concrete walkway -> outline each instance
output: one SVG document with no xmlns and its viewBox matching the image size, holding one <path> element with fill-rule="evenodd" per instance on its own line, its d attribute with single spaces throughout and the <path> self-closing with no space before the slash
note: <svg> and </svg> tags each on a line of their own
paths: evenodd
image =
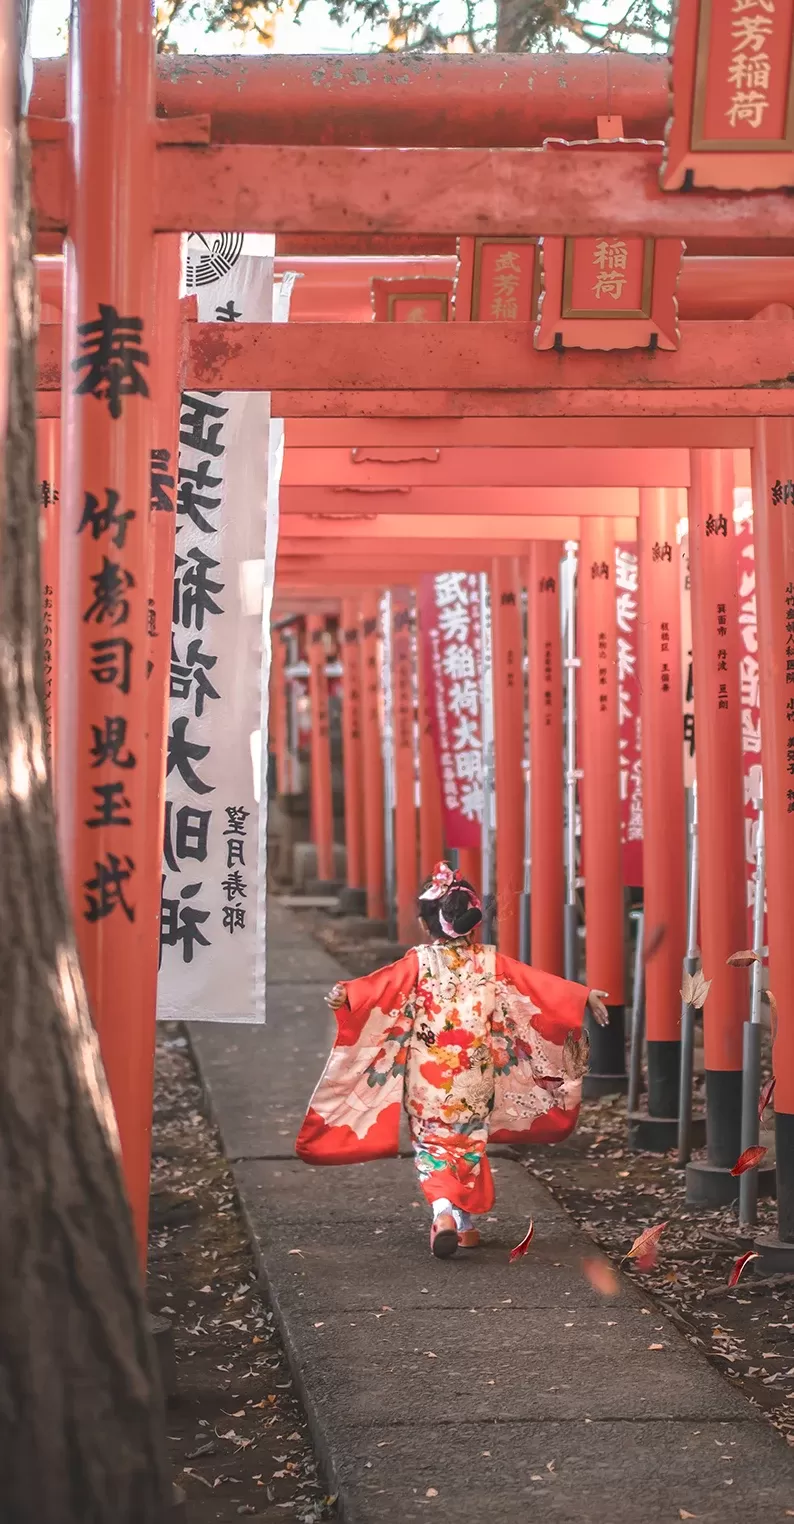
<svg viewBox="0 0 794 1524">
<path fill-rule="evenodd" d="M 444 1263 L 432 1260 L 428 1247 L 428 1215 L 407 1160 L 339 1169 L 310 1169 L 293 1158 L 294 1138 L 329 1045 L 333 1022 L 321 997 L 343 972 L 310 938 L 297 914 L 273 905 L 270 913 L 268 1025 L 265 1029 L 196 1025 L 193 1044 L 324 1465 L 346 1524 L 411 1524 L 414 1520 L 498 1524 L 674 1524 L 687 1516 L 717 1524 L 766 1524 L 794 1510 L 794 1457 L 785 1442 L 628 1282 L 615 1302 L 602 1300 L 581 1276 L 581 1258 L 593 1249 L 556 1203 L 520 1165 L 501 1156 L 495 1163 L 498 1200 L 482 1251 Z M 509 1267 L 507 1250 L 523 1237 L 530 1215 L 536 1220 L 536 1236 L 528 1257 Z"/>
</svg>

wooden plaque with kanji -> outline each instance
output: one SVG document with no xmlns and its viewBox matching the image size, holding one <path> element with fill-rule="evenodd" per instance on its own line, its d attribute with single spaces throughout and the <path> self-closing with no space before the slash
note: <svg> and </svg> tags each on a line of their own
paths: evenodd
<svg viewBox="0 0 794 1524">
<path fill-rule="evenodd" d="M 661 180 L 663 190 L 677 190 L 695 187 L 742 190 L 794 187 L 794 0 L 678 0 L 672 43 L 672 114 L 668 122 Z"/>
<path fill-rule="evenodd" d="M 676 290 L 683 248 L 679 240 L 603 235 L 599 237 L 551 238 L 540 240 L 541 286 L 540 311 L 534 346 L 539 349 L 579 348 L 605 350 L 643 348 L 672 350 L 679 347 Z"/>
</svg>

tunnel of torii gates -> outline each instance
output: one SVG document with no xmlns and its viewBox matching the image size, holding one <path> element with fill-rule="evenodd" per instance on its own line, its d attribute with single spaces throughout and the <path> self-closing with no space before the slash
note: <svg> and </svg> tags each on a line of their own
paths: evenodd
<svg viewBox="0 0 794 1524">
<path fill-rule="evenodd" d="M 320 879 L 334 873 L 325 643 L 329 618 L 342 630 L 347 876 L 375 919 L 384 915 L 383 780 L 377 670 L 379 596 L 390 589 L 396 710 L 411 680 L 406 612 L 423 573 L 486 572 L 491 586 L 498 941 L 517 955 L 524 838 L 523 589 L 527 596 L 533 962 L 557 973 L 564 968 L 564 785 L 578 779 L 585 886 L 587 983 L 609 992 L 612 1026 L 594 1037 L 593 1081 L 623 1084 L 624 896 L 621 875 L 615 545 L 636 540 L 638 556 L 645 924 L 664 931 L 646 970 L 648 1117 L 668 1147 L 679 1109 L 682 962 L 688 950 L 685 803 L 677 530 L 688 517 L 699 804 L 699 941 L 710 992 L 704 1011 L 708 1164 L 689 1167 L 691 1200 L 725 1200 L 742 1135 L 742 1073 L 749 977 L 725 961 L 748 943 L 734 486 L 752 484 L 767 865 L 769 977 L 777 1002 L 774 1048 L 778 1233 L 764 1252 L 794 1255 L 794 622 L 794 199 L 794 143 L 730 104 L 695 0 L 680 5 L 674 61 L 621 57 L 154 58 L 148 0 L 80 0 L 67 64 L 38 63 L 29 113 L 42 313 L 38 389 L 40 476 L 59 488 L 58 512 L 45 514 L 45 617 L 54 657 L 49 719 L 61 847 L 83 966 L 120 1128 L 126 1180 L 142 1247 L 146 1233 L 169 679 L 168 642 L 149 640 L 148 603 L 158 628 L 171 628 L 175 514 L 130 510 L 112 552 L 127 592 L 130 664 L 112 693 L 130 753 L 146 763 L 123 774 L 130 824 L 87 830 L 93 784 L 91 740 L 107 722 L 107 683 L 91 681 L 91 632 L 82 614 L 103 554 L 102 537 L 78 533 L 88 497 L 149 505 L 152 450 L 177 461 L 179 389 L 270 391 L 273 414 L 287 420 L 274 618 L 304 617 L 310 669 L 313 818 Z M 180 235 L 205 230 L 276 233 L 277 268 L 300 272 L 288 324 L 198 324 L 194 300 L 180 298 Z M 416 881 L 444 850 L 438 775 L 428 752 L 423 691 L 417 820 L 412 727 L 397 726 L 395 827 L 398 933 L 409 938 Z M 87 335 L 108 311 L 137 320 L 129 342 L 151 355 L 147 387 L 125 386 L 115 405 L 78 383 Z M 565 664 L 560 639 L 560 559 L 568 542 L 579 546 L 577 668 Z M 100 919 L 86 910 L 85 884 L 112 855 L 131 869 L 126 903 Z M 284 643 L 276 639 L 271 732 L 282 789 L 284 782 Z M 769 30 L 788 100 L 793 0 L 779 0 Z M 577 671 L 577 754 L 563 761 L 563 689 Z"/>
</svg>

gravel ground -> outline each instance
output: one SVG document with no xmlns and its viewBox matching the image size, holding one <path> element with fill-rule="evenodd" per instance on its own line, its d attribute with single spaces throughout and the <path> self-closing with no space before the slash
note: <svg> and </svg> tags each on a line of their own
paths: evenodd
<svg viewBox="0 0 794 1524">
<path fill-rule="evenodd" d="M 215 1129 L 207 1119 L 186 1038 L 170 1026 L 160 1033 L 156 1071 L 148 1289 L 150 1310 L 173 1321 L 178 1369 L 178 1397 L 167 1409 L 168 1442 L 175 1480 L 185 1493 L 188 1524 L 230 1524 L 243 1516 L 269 1523 L 286 1519 L 308 1524 L 334 1516 L 334 1500 L 325 1496 L 311 1448 L 306 1420 L 293 1391 L 289 1368 L 263 1291 L 257 1280 L 251 1251 L 227 1163 L 221 1153 Z"/>
</svg>

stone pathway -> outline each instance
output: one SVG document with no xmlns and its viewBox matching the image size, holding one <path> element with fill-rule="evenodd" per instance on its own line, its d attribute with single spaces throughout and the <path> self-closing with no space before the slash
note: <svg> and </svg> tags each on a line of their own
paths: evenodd
<svg viewBox="0 0 794 1524">
<path fill-rule="evenodd" d="M 294 1139 L 330 1042 L 332 1020 L 321 998 L 343 971 L 308 935 L 297 912 L 270 906 L 268 1024 L 266 1029 L 196 1025 L 192 1042 L 321 1457 L 345 1524 L 394 1524 L 425 1520 L 524 1524 L 673 1524 L 686 1517 L 718 1524 L 759 1524 L 794 1516 L 794 1455 L 782 1439 L 627 1280 L 615 1301 L 604 1301 L 583 1278 L 580 1261 L 593 1247 L 537 1181 L 506 1156 L 495 1159 L 497 1202 L 482 1251 L 441 1264 L 429 1255 L 427 1214 L 407 1159 L 342 1169 L 309 1169 L 293 1157 Z M 507 1251 L 524 1236 L 529 1216 L 536 1220 L 535 1238 L 528 1257 L 510 1267 Z"/>
</svg>

